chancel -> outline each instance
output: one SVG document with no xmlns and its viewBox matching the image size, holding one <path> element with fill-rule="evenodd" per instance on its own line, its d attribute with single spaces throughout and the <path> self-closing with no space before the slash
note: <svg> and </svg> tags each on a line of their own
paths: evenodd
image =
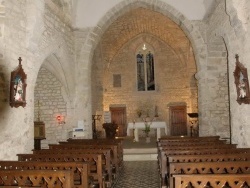
<svg viewBox="0 0 250 188">
<path fill-rule="evenodd" d="M 136 143 L 137 142 L 139 142 L 139 130 L 145 130 L 145 122 L 131 122 L 133 123 L 128 123 L 127 131 L 127 135 L 130 136 L 134 134 Z M 153 121 L 149 123 L 149 128 L 153 130 L 156 130 L 156 135 L 157 141 L 160 137 L 161 139 L 161 129 L 162 129 L 164 133 L 163 135 L 168 135 L 167 131 L 167 127 L 166 122 L 154 121 Z M 131 134 L 131 129 L 133 132 L 133 134 Z"/>
<path fill-rule="evenodd" d="M 193 185 L 196 180 L 205 186 L 213 186 L 213 181 L 208 184 L 205 180 L 216 174 L 219 181 L 228 183 L 216 183 L 222 187 L 236 187 L 229 182 L 237 182 L 246 187 L 250 185 L 247 181 L 241 182 L 245 177 L 244 170 L 237 170 L 243 173 L 218 175 L 210 165 L 193 165 L 197 171 L 211 167 L 208 171 L 215 174 L 184 176 L 187 168 L 181 167 L 182 174 L 178 174 L 172 169 L 171 160 L 181 160 L 181 155 L 202 155 L 198 160 L 202 161 L 219 159 L 226 160 L 223 156 L 227 155 L 231 159 L 249 159 L 250 135 L 249 75 L 250 65 L 250 21 L 249 17 L 250 7 L 249 0 L 102 0 L 0 0 L 0 163 L 0 167 L 5 165 L 5 161 L 13 161 L 8 166 L 15 165 L 17 169 L 24 168 L 19 166 L 18 160 L 41 158 L 45 160 L 63 158 L 87 160 L 89 164 L 74 162 L 60 163 L 67 171 L 57 169 L 52 178 L 59 180 L 55 184 L 66 187 L 75 187 L 81 177 L 83 187 L 115 188 L 124 187 L 169 187 L 183 181 L 187 185 Z M 46 187 L 45 181 L 38 181 L 40 185 L 30 181 L 25 185 L 18 184 L 17 180 L 21 171 L 0 168 L 0 186 L 25 187 L 33 186 Z M 46 180 L 50 174 L 40 169 L 25 169 L 24 177 L 31 180 L 32 175 L 40 175 Z M 40 168 L 49 169 L 55 168 L 54 163 L 32 161 Z M 237 168 L 240 162 L 231 160 L 232 168 Z M 7 182 L 2 181 L 8 174 L 13 178 Z M 73 169 L 80 169 L 78 176 L 74 176 Z M 67 177 L 65 182 L 58 182 L 63 177 Z M 89 169 L 95 169 L 95 173 L 91 174 Z M 8 183 L 14 185 L 2 185 Z M 227 164 L 224 169 L 231 165 Z"/>
</svg>

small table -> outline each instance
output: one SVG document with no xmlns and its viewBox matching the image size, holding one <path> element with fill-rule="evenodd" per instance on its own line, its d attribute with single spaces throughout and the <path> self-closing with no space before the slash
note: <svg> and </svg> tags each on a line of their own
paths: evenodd
<svg viewBox="0 0 250 188">
<path fill-rule="evenodd" d="M 139 140 L 138 130 L 141 129 L 145 129 L 145 123 L 143 122 L 137 122 L 133 123 L 128 123 L 127 131 L 127 135 L 130 136 L 131 136 L 130 133 L 131 128 L 133 130 L 134 128 L 134 133 L 135 141 L 138 142 Z M 166 122 L 152 122 L 151 126 L 150 124 L 150 129 L 157 129 L 157 141 L 161 136 L 161 128 L 164 128 L 165 129 L 165 133 L 167 136 L 167 131 Z"/>
</svg>

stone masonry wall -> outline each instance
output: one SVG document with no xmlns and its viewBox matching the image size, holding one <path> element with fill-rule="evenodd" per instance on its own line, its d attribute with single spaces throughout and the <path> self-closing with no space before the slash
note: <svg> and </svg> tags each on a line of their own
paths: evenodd
<svg viewBox="0 0 250 188">
<path fill-rule="evenodd" d="M 34 101 L 35 105 L 35 110 L 34 114 L 36 119 L 37 111 L 37 104 L 39 99 L 41 106 L 41 120 L 45 122 L 46 140 L 42 140 L 42 147 L 46 148 L 48 143 L 56 143 L 60 141 L 68 139 L 68 132 L 72 130 L 73 125 L 77 125 L 77 121 L 73 116 L 74 112 L 72 107 L 73 103 L 69 103 L 75 101 L 71 97 L 75 97 L 74 82 L 75 78 L 72 72 L 75 71 L 74 66 L 74 49 L 74 38 L 70 23 L 62 13 L 60 9 L 63 7 L 58 7 L 50 1 L 45 5 L 44 20 L 44 27 L 45 31 L 42 36 L 38 41 L 41 42 L 39 49 L 48 53 L 44 58 L 48 59 L 51 55 L 52 51 L 58 58 L 59 63 L 54 62 L 54 66 L 57 71 L 49 72 L 44 66 L 39 70 L 36 84 Z M 56 117 L 61 114 L 66 122 L 66 124 L 58 125 Z M 66 98 L 63 96 L 62 89 L 67 92 Z M 59 81 L 58 78 L 66 78 Z M 48 87 L 43 87 L 48 84 Z M 70 115 L 71 118 L 66 117 Z M 45 64 L 46 60 L 42 63 Z"/>
<path fill-rule="evenodd" d="M 65 19 L 64 12 L 56 8 L 51 1 L 47 1 L 39 0 L 35 1 L 27 0 L 9 0 L 7 1 L 1 1 L 0 12 L 0 61 L 1 73 L 3 73 L 4 81 L 7 88 L 9 84 L 10 72 L 14 70 L 18 65 L 18 57 L 22 57 L 23 61 L 22 63 L 24 71 L 27 75 L 27 92 L 26 90 L 27 103 L 26 107 L 12 108 L 8 105 L 9 89 L 3 90 L 5 96 L 3 100 L 7 99 L 0 114 L 0 148 L 2 152 L 0 155 L 0 159 L 15 160 L 17 153 L 29 153 L 34 147 L 34 106 L 36 102 L 34 99 L 34 92 L 35 84 L 38 72 L 43 61 L 52 53 L 63 53 L 60 56 L 62 64 L 60 66 L 68 71 L 57 73 L 60 74 L 71 74 L 73 78 L 72 69 L 74 70 L 73 54 L 74 50 L 73 38 L 72 31 L 69 20 Z M 67 76 L 67 82 L 71 87 L 75 84 Z M 62 139 L 62 133 L 57 131 L 56 136 L 57 139 Z M 69 59 L 71 60 L 71 64 L 68 63 Z M 67 61 L 67 65 L 62 63 Z M 73 93 L 75 90 L 69 90 Z M 67 107 L 69 105 L 67 100 Z M 75 96 L 71 94 L 70 96 Z M 68 101 L 73 101 L 72 99 Z"/>
<path fill-rule="evenodd" d="M 223 138 L 229 138 L 230 127 L 229 126 L 229 109 L 228 86 L 228 76 L 227 61 L 226 56 L 227 58 L 227 52 L 222 37 L 217 37 L 219 38 L 210 39 L 210 42 L 208 46 L 208 55 L 206 76 L 207 96 L 203 100 L 208 100 L 207 110 L 203 114 L 203 119 L 207 119 L 209 126 L 204 127 L 201 123 L 200 131 L 201 129 L 201 135 L 219 135 Z"/>
<path fill-rule="evenodd" d="M 27 55 L 25 38 L 26 34 L 26 19 L 25 15 L 26 9 L 26 1 L 1 1 L 0 10 L 0 50 L 1 84 L 5 85 L 5 88 L 2 89 L 2 95 L 0 119 L 0 148 L 1 150 L 0 159 L 4 159 L 13 160 L 17 158 L 16 154 L 26 151 L 30 151 L 33 147 L 33 141 L 32 136 L 34 132 L 33 129 L 33 107 L 32 109 L 33 101 L 29 99 L 25 108 L 21 107 L 17 108 L 11 108 L 9 104 L 9 90 L 10 72 L 14 70 L 18 65 L 18 61 L 17 59 L 21 56 L 24 61 L 22 62 L 25 73 L 29 75 L 28 78 L 32 80 L 34 70 L 32 65 L 27 59 Z M 29 98 L 33 93 L 32 84 L 29 84 L 28 86 L 29 92 L 28 90 L 25 96 Z"/>
<path fill-rule="evenodd" d="M 66 124 L 59 125 L 56 118 L 58 115 L 62 115 L 64 118 L 67 114 L 66 109 L 66 104 L 61 93 L 61 89 L 62 85 L 49 71 L 44 68 L 41 68 L 39 72 L 35 89 L 35 102 L 36 100 L 35 109 L 35 120 L 38 120 L 38 109 L 41 109 L 39 110 L 40 116 L 40 120 L 44 122 L 45 123 L 46 131 L 46 140 L 42 140 L 42 147 L 44 148 L 46 147 L 48 143 L 58 143 L 58 141 L 62 140 L 66 140 L 68 135 L 67 136 L 68 131 L 65 125 Z M 39 99 L 40 107 L 38 107 L 38 106 L 38 101 Z"/>
<path fill-rule="evenodd" d="M 234 77 L 233 73 L 235 69 L 235 54 L 240 54 L 240 62 L 244 62 L 248 53 L 244 53 L 249 42 L 249 32 L 246 28 L 246 20 L 247 16 L 245 13 L 250 11 L 245 11 L 250 8 L 249 1 L 241 1 L 240 3 L 237 1 L 232 0 L 228 1 L 218 1 L 215 9 L 208 21 L 208 25 L 207 34 L 208 44 L 211 43 L 212 47 L 216 47 L 217 52 L 213 54 L 209 54 L 208 65 L 221 64 L 216 68 L 222 72 L 216 76 L 219 86 L 228 85 L 229 89 L 229 93 L 223 92 L 224 94 L 219 96 L 219 92 L 216 96 L 221 103 L 219 104 L 220 109 L 225 109 L 228 108 L 228 113 L 223 113 L 222 115 L 220 110 L 218 114 L 215 114 L 219 126 L 215 128 L 215 125 L 212 125 L 213 131 L 211 128 L 210 130 L 226 137 L 231 137 L 232 143 L 237 143 L 239 147 L 245 147 L 249 146 L 250 142 L 246 135 L 249 135 L 249 115 L 245 112 L 249 111 L 248 105 L 239 105 L 236 101 L 236 88 L 234 82 Z M 245 66 L 249 68 L 249 64 L 245 61 Z M 213 112 L 217 112 L 214 108 L 210 108 Z M 229 126 L 225 126 L 227 121 Z M 223 105 L 223 96 L 225 100 Z M 220 80 L 224 80 L 222 84 Z M 228 102 L 226 102 L 227 98 L 229 98 Z M 217 44 L 213 43 L 217 41 Z M 228 81 L 228 84 L 224 83 Z"/>
</svg>

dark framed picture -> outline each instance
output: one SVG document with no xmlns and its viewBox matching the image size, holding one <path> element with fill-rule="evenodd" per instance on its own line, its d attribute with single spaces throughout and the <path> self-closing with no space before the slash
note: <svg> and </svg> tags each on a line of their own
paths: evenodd
<svg viewBox="0 0 250 188">
<path fill-rule="evenodd" d="M 16 108 L 20 106 L 25 107 L 26 105 L 26 86 L 27 86 L 26 82 L 27 76 L 24 71 L 21 64 L 22 59 L 19 56 L 19 64 L 17 68 L 13 71 L 11 72 L 10 89 L 10 106 L 12 107 L 16 107 Z"/>
<path fill-rule="evenodd" d="M 239 57 L 237 53 L 235 57 L 236 59 L 236 65 L 234 73 L 236 89 L 237 93 L 237 102 L 240 104 L 244 103 L 245 104 L 249 104 L 250 102 L 249 84 L 247 70 L 242 63 L 239 62 Z"/>
</svg>

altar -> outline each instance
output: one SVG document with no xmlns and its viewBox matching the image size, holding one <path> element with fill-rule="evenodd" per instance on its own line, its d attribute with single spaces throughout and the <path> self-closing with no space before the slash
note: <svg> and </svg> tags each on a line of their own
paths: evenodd
<svg viewBox="0 0 250 188">
<path fill-rule="evenodd" d="M 133 136 L 129 133 L 131 133 L 131 129 L 134 130 L 135 141 L 138 142 L 139 140 L 138 130 L 141 129 L 145 129 L 145 123 L 143 122 L 136 122 L 134 123 L 128 123 L 127 130 L 127 136 Z M 165 129 L 165 133 L 167 136 L 167 129 L 166 122 L 152 122 L 151 126 L 150 124 L 150 129 L 156 129 L 157 133 L 157 141 L 161 136 L 161 129 L 163 128 Z"/>
</svg>

